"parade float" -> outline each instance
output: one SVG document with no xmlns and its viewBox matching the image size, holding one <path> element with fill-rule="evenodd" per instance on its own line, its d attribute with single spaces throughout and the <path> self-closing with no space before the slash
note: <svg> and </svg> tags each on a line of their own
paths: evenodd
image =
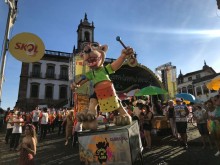
<svg viewBox="0 0 220 165">
<path fill-rule="evenodd" d="M 137 62 L 135 58 L 133 49 L 125 46 L 119 38 L 116 38 L 124 47 L 119 57 L 111 63 L 104 65 L 106 54 L 108 47 L 107 45 L 101 45 L 98 43 L 89 43 L 85 44 L 81 53 L 80 54 L 82 64 L 86 64 L 87 68 L 84 69 L 84 74 L 79 75 L 71 85 L 75 106 L 77 108 L 77 121 L 83 123 L 83 131 L 79 132 L 78 131 L 79 143 L 80 160 L 82 164 L 132 164 L 142 164 L 142 144 L 140 138 L 139 127 L 137 122 L 132 122 L 131 117 L 122 105 L 121 101 L 118 97 L 115 90 L 114 85 L 108 76 L 116 72 L 126 61 L 129 66 L 133 67 L 137 65 Z M 108 121 L 102 125 L 98 125 L 97 119 L 97 107 L 99 107 L 100 111 L 106 114 L 112 113 L 117 114 L 114 118 L 113 122 Z M 85 99 L 82 102 L 82 93 L 79 97 L 78 93 L 81 87 L 84 88 L 84 92 L 89 92 L 88 88 L 93 91 L 89 99 Z M 79 101 L 81 101 L 83 106 L 79 106 Z M 93 85 L 90 85 L 91 81 Z"/>
</svg>

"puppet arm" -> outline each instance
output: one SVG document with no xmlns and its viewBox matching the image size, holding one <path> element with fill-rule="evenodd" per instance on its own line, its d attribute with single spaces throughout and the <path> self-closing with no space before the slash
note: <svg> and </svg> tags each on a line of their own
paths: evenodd
<svg viewBox="0 0 220 165">
<path fill-rule="evenodd" d="M 128 47 L 127 48 L 122 50 L 120 57 L 114 61 L 111 65 L 112 68 L 115 72 L 117 70 L 121 67 L 123 63 L 128 57 L 133 56 L 134 56 L 134 50 L 132 48 Z"/>
<path fill-rule="evenodd" d="M 71 89 L 74 90 L 78 88 L 88 81 L 90 80 L 88 79 L 84 76 L 83 75 L 80 81 L 76 83 L 77 82 L 73 82 L 71 85 Z"/>
</svg>

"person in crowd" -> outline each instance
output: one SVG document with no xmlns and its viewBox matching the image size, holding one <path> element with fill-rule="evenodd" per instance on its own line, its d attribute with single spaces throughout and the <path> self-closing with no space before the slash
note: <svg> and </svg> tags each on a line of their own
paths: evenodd
<svg viewBox="0 0 220 165">
<path fill-rule="evenodd" d="M 132 102 L 129 101 L 127 107 L 127 111 L 129 115 L 133 118 L 133 107 Z"/>
<path fill-rule="evenodd" d="M 49 126 L 48 131 L 50 132 L 54 132 L 55 123 L 56 113 L 53 109 L 50 109 L 48 113 L 49 113 Z"/>
<path fill-rule="evenodd" d="M 64 126 L 62 125 L 64 117 L 64 112 L 61 108 L 60 111 L 59 109 L 57 113 L 57 117 L 58 131 L 58 135 L 60 135 L 61 131 L 63 135 L 64 133 Z"/>
<path fill-rule="evenodd" d="M 11 140 L 10 143 L 10 151 L 14 150 L 12 149 L 17 150 L 17 148 L 19 144 L 20 137 L 22 133 L 22 127 L 24 123 L 24 121 L 20 113 L 21 112 L 17 112 L 17 114 L 15 118 L 14 118 L 12 123 L 13 127 Z"/>
<path fill-rule="evenodd" d="M 8 115 L 9 115 L 11 111 L 9 106 L 4 114 L 4 120 L 5 122 Z"/>
<path fill-rule="evenodd" d="M 214 103 L 213 98 L 210 98 L 210 99 L 206 101 L 204 105 L 206 110 L 207 110 L 207 126 L 209 133 L 211 136 L 212 138 L 213 134 L 213 129 L 212 129 L 213 127 L 212 126 L 214 123 L 215 122 L 210 119 L 215 116 L 215 107 Z"/>
<path fill-rule="evenodd" d="M 166 115 L 168 120 L 169 120 L 171 129 L 172 131 L 173 136 L 176 138 L 178 138 L 178 134 L 177 132 L 175 119 L 174 114 L 174 102 L 173 100 L 169 100 L 168 102 L 167 111 Z"/>
<path fill-rule="evenodd" d="M 0 109 L 0 131 L 3 130 L 3 126 L 5 121 L 4 118 L 4 114 L 5 116 L 4 112 L 5 113 L 3 109 L 1 107 Z"/>
<path fill-rule="evenodd" d="M 132 120 L 137 120 L 139 122 L 140 115 L 143 105 L 143 104 L 136 101 L 134 103 L 133 117 Z"/>
<path fill-rule="evenodd" d="M 25 124 L 31 124 L 32 121 L 30 112 L 26 112 L 25 115 Z"/>
<path fill-rule="evenodd" d="M 37 142 L 36 131 L 35 126 L 32 124 L 27 124 L 25 127 L 25 135 L 22 140 L 22 141 L 19 146 L 20 154 L 19 161 L 19 165 L 33 165 L 35 164 L 34 160 L 34 156 L 36 155 L 37 146 Z"/>
<path fill-rule="evenodd" d="M 156 113 L 159 115 L 163 115 L 162 106 L 161 100 L 157 100 L 156 104 L 155 105 Z"/>
<path fill-rule="evenodd" d="M 139 127 L 140 132 L 140 136 L 142 143 L 142 144 L 145 148 L 147 145 L 144 134 L 143 124 L 144 122 L 144 116 L 145 116 L 144 112 L 141 112 L 140 114 Z"/>
<path fill-rule="evenodd" d="M 148 149 L 151 149 L 151 135 L 152 125 L 152 121 L 154 116 L 148 105 L 143 105 L 144 114 L 143 125 L 144 136 L 146 141 L 146 147 L 144 148 Z"/>
<path fill-rule="evenodd" d="M 39 107 L 38 106 L 32 111 L 31 116 L 32 120 L 32 124 L 34 125 L 36 129 L 36 133 L 38 134 L 39 119 L 40 117 L 41 112 Z"/>
<path fill-rule="evenodd" d="M 40 121 L 41 128 L 40 139 L 45 139 L 46 137 L 47 132 L 48 128 L 48 120 L 49 116 L 47 110 L 46 106 L 45 108 L 44 106 L 43 111 L 40 116 L 40 119 L 41 123 Z"/>
<path fill-rule="evenodd" d="M 176 124 L 177 131 L 179 134 L 181 139 L 179 140 L 182 140 L 185 150 L 186 149 L 188 148 L 187 139 L 187 132 L 186 134 L 187 126 L 187 117 L 189 113 L 189 112 L 188 108 L 184 105 L 182 104 L 183 100 L 180 98 L 176 98 L 176 105 L 174 107 L 174 113 Z"/>
<path fill-rule="evenodd" d="M 77 145 L 75 144 L 78 143 L 78 132 L 82 131 L 82 123 L 78 121 L 77 120 L 75 127 L 74 125 L 73 136 L 74 137 L 72 146 L 73 146 Z"/>
<path fill-rule="evenodd" d="M 193 117 L 197 124 L 197 127 L 202 138 L 203 148 L 204 150 L 206 147 L 206 140 L 207 138 L 210 145 L 210 148 L 212 148 L 211 137 L 210 139 L 209 132 L 207 126 L 207 113 L 205 109 L 200 105 L 195 105 L 194 108 L 195 110 L 193 114 Z"/>
<path fill-rule="evenodd" d="M 12 125 L 13 121 L 14 115 L 13 117 L 14 112 L 12 111 L 10 111 L 5 120 L 7 124 L 6 128 L 7 127 L 6 131 L 5 142 L 7 144 L 8 144 L 10 139 L 11 139 L 13 127 L 13 123 Z"/>
<path fill-rule="evenodd" d="M 216 152 L 215 156 L 220 156 L 220 94 L 219 94 L 215 96 L 213 100 L 214 101 L 215 109 L 215 113 L 213 117 L 211 117 L 211 119 L 213 122 L 213 133 L 216 145 L 218 151 Z"/>
<path fill-rule="evenodd" d="M 65 145 L 68 145 L 69 137 L 73 136 L 72 135 L 73 128 L 74 124 L 74 112 L 75 111 L 71 110 L 70 111 L 63 122 L 63 125 L 65 121 L 66 123 L 66 130 L 65 128 L 66 132 Z"/>
</svg>

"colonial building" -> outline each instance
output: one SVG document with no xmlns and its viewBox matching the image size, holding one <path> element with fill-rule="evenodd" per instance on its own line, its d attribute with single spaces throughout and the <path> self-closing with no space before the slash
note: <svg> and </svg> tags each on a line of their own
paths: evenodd
<svg viewBox="0 0 220 165">
<path fill-rule="evenodd" d="M 42 59 L 38 62 L 32 63 L 22 63 L 19 88 L 18 99 L 16 105 L 21 108 L 28 111 L 33 109 L 36 105 L 42 105 L 50 107 L 52 106 L 58 108 L 68 104 L 70 96 L 69 79 L 69 65 L 70 53 L 61 52 L 57 51 L 52 51 L 46 50 L 44 55 Z"/>
<path fill-rule="evenodd" d="M 39 62 L 33 63 L 22 63 L 19 91 L 18 98 L 16 105 L 17 106 L 25 110 L 32 110 L 35 106 L 40 105 L 44 105 L 49 107 L 53 106 L 58 108 L 64 106 L 64 105 L 73 106 L 74 98 L 71 91 L 69 86 L 71 81 L 73 80 L 76 82 L 80 80 L 80 76 L 89 70 L 88 66 L 83 65 L 83 60 L 80 53 L 84 46 L 88 43 L 96 43 L 94 39 L 94 31 L 95 27 L 93 22 L 91 23 L 88 21 L 87 14 L 85 14 L 84 19 L 80 21 L 77 31 L 77 47 L 73 47 L 73 53 L 68 53 L 56 51 L 52 51 L 46 50 L 43 58 Z M 140 64 L 135 67 L 130 67 L 125 63 L 116 73 L 109 76 L 113 82 L 118 93 L 123 92 L 137 88 L 142 88 L 150 85 L 157 86 L 163 88 L 163 84 L 161 82 L 153 72 L 148 68 Z M 88 97 L 92 92 L 92 84 L 88 82 L 81 87 L 77 91 L 77 101 L 79 109 L 85 109 L 85 107 L 88 103 Z M 104 65 L 112 62 L 116 59 L 106 58 Z"/>
<path fill-rule="evenodd" d="M 179 93 L 188 93 L 192 94 L 197 98 L 202 101 L 206 101 L 207 100 L 211 97 L 217 94 L 217 91 L 211 90 L 210 90 L 206 87 L 206 83 L 208 82 L 215 77 L 220 74 L 220 73 L 216 73 L 214 69 L 206 64 L 206 62 L 204 62 L 204 65 L 201 70 L 199 70 L 185 74 L 184 76 L 181 71 L 180 69 L 180 73 L 178 76 L 177 80 L 178 86 L 177 84 L 178 92 Z"/>
</svg>

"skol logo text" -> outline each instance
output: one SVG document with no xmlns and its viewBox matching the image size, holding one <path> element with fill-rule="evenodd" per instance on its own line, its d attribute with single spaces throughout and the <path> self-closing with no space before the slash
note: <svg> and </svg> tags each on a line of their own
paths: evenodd
<svg viewBox="0 0 220 165">
<path fill-rule="evenodd" d="M 18 43 L 20 42 L 16 43 L 14 48 L 17 49 L 25 51 L 27 55 L 28 55 L 32 56 L 37 54 L 38 52 L 38 46 L 34 43 Z"/>
</svg>

